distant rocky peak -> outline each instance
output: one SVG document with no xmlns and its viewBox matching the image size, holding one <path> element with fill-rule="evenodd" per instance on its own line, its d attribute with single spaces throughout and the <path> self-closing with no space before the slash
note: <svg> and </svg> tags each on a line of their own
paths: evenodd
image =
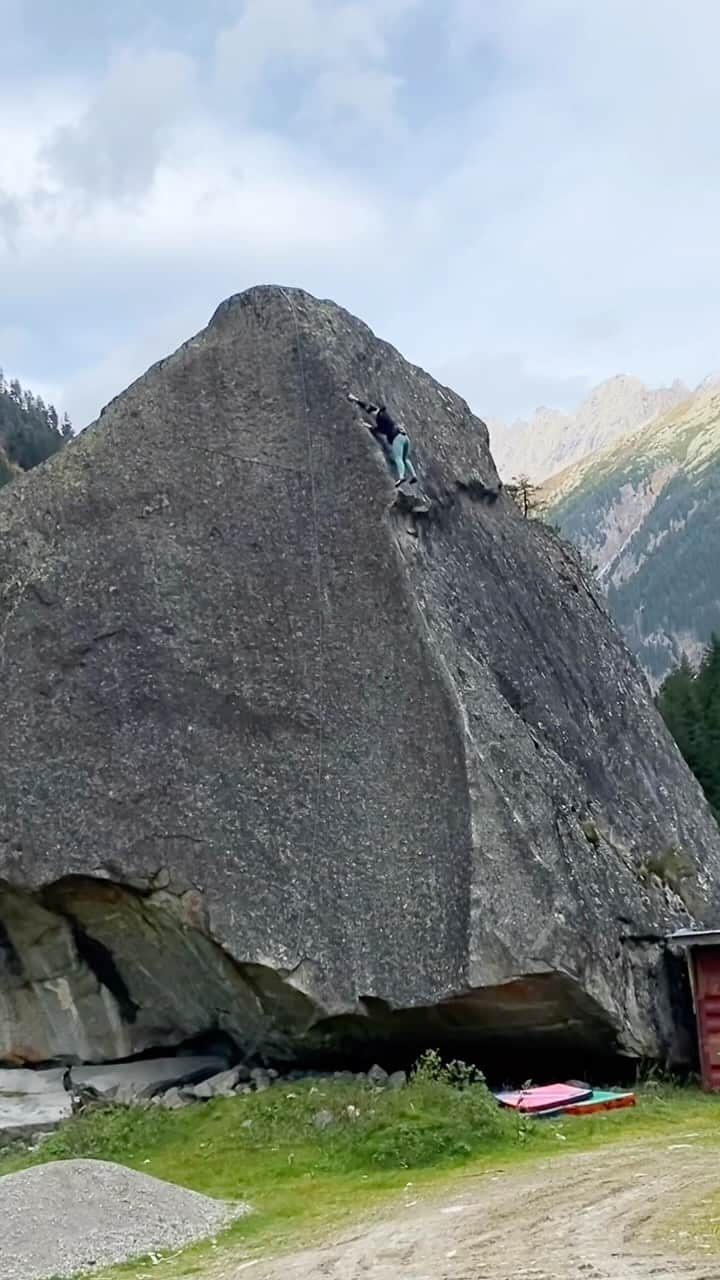
<svg viewBox="0 0 720 1280">
<path fill-rule="evenodd" d="M 534 481 L 540 481 L 651 421 L 689 396 L 691 392 L 681 380 L 675 380 L 669 387 L 651 388 L 634 375 L 618 374 L 595 386 L 572 414 L 544 407 L 537 409 L 531 419 L 510 425 L 497 421 L 490 424 L 492 450 L 500 473 L 506 478 L 519 473 L 528 474 Z"/>
</svg>

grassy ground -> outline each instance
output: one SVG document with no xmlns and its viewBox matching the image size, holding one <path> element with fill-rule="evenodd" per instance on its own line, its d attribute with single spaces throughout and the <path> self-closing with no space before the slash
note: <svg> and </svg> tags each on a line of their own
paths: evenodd
<svg viewBox="0 0 720 1280">
<path fill-rule="evenodd" d="M 708 1254 L 720 1254 L 720 1169 L 718 1175 L 718 1189 L 715 1193 L 698 1198 L 694 1197 L 681 1214 L 675 1215 L 669 1221 L 663 1234 L 679 1255 L 704 1251 Z"/>
<path fill-rule="evenodd" d="M 717 1140 L 720 1100 L 694 1089 L 648 1085 L 638 1092 L 639 1105 L 633 1110 L 555 1121 L 526 1121 L 500 1109 L 481 1082 L 471 1082 L 464 1069 L 448 1074 L 431 1057 L 402 1092 L 381 1092 L 355 1083 L 301 1084 L 172 1111 L 155 1108 L 103 1108 L 70 1121 L 32 1156 L 11 1154 L 0 1157 L 0 1175 L 43 1160 L 90 1157 L 113 1160 L 215 1197 L 248 1200 L 254 1211 L 223 1236 L 222 1245 L 240 1247 L 248 1259 L 268 1249 L 279 1250 L 331 1229 L 399 1195 L 410 1181 L 417 1192 L 443 1186 L 462 1171 L 476 1173 L 488 1168 L 506 1169 L 518 1161 L 632 1139 Z M 205 1268 L 212 1245 L 203 1245 L 152 1269 L 159 1280 Z M 136 1262 L 127 1274 L 138 1275 Z"/>
</svg>

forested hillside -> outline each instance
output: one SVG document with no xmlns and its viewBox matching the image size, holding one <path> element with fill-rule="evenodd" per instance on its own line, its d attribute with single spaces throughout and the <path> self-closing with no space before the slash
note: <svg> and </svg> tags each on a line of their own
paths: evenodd
<svg viewBox="0 0 720 1280">
<path fill-rule="evenodd" d="M 575 543 L 595 567 L 606 591 L 611 612 L 654 683 L 658 683 L 684 653 L 696 664 L 714 632 L 720 633 L 720 389 L 714 381 L 644 429 L 587 458 L 549 482 L 545 489 L 549 517 L 569 540 Z"/>
<path fill-rule="evenodd" d="M 19 472 L 31 469 L 58 451 L 72 434 L 72 426 L 67 414 L 60 420 L 54 405 L 46 405 L 41 397 L 22 387 L 16 378 L 7 383 L 0 369 L 0 485 L 7 483 Z"/>
<path fill-rule="evenodd" d="M 699 668 L 695 671 L 686 656 L 665 679 L 658 694 L 658 706 L 686 761 L 698 779 L 717 817 L 720 817 L 720 638 L 714 635 L 705 652 Z"/>
</svg>

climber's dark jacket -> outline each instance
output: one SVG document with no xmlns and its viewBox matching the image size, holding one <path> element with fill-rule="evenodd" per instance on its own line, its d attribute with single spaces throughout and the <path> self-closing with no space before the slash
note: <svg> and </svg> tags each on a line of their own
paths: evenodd
<svg viewBox="0 0 720 1280">
<path fill-rule="evenodd" d="M 395 438 L 401 433 L 401 429 L 389 413 L 385 407 L 379 407 L 356 400 L 357 404 L 366 412 L 372 414 L 375 419 L 375 424 L 370 429 L 375 438 L 384 438 L 390 446 Z"/>
</svg>

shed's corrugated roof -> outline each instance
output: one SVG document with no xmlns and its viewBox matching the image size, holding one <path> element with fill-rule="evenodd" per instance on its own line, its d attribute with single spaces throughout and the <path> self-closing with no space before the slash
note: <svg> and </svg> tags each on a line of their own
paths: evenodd
<svg viewBox="0 0 720 1280">
<path fill-rule="evenodd" d="M 697 946 L 720 945 L 720 929 L 712 930 L 697 930 L 683 929 L 668 935 L 667 941 L 680 945 L 693 946 Z"/>
</svg>

